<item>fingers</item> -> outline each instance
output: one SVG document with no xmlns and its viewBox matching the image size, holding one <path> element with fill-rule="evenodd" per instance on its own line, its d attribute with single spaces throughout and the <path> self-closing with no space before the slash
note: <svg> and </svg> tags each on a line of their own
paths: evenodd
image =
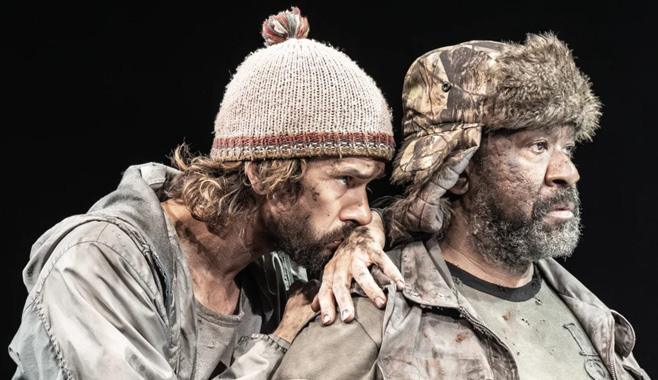
<svg viewBox="0 0 658 380">
<path fill-rule="evenodd" d="M 309 303 L 316 297 L 320 287 L 320 283 L 318 280 L 312 279 L 303 285 L 303 286 L 300 290 L 300 291 L 304 296 L 305 298 Z"/>
<path fill-rule="evenodd" d="M 377 283 L 368 269 L 362 262 L 355 262 L 352 266 L 352 270 L 355 280 L 370 299 L 380 309 L 385 307 L 386 301 L 386 297 L 383 291 Z M 341 307 L 340 310 L 344 310 Z"/>
<path fill-rule="evenodd" d="M 323 277 L 321 285 L 313 304 L 312 307 L 317 313 L 318 307 L 321 312 L 322 323 L 325 325 L 330 325 L 335 321 L 336 313 L 336 306 L 334 301 L 333 290 L 332 291 L 334 269 L 333 262 L 329 262 L 326 266 L 323 273 Z"/>
<path fill-rule="evenodd" d="M 311 307 L 314 312 L 319 312 L 321 309 L 318 294 L 316 294 L 311 304 Z"/>
<path fill-rule="evenodd" d="M 345 322 L 349 322 L 353 320 L 354 316 L 354 307 L 350 290 L 353 278 L 353 274 L 351 269 L 352 265 L 355 261 L 360 261 L 355 258 L 352 250 L 348 248 L 344 250 L 345 254 L 341 255 L 335 255 L 333 261 L 332 272 L 329 273 L 325 272 L 323 276 L 323 282 L 325 277 L 331 277 L 331 289 L 339 311 L 341 320 Z"/>
<path fill-rule="evenodd" d="M 398 290 L 403 290 L 405 287 L 405 282 L 403 277 L 397 267 L 385 253 L 381 252 L 382 253 L 373 258 L 375 265 L 390 279 L 395 282 Z"/>
<path fill-rule="evenodd" d="M 318 294 L 318 301 L 321 312 L 322 323 L 325 325 L 330 325 L 335 321 L 336 313 L 336 306 L 334 301 L 333 292 L 331 286 L 323 282 L 323 283 Z"/>
<path fill-rule="evenodd" d="M 382 289 L 387 282 L 384 276 L 395 282 L 398 289 L 404 289 L 404 280 L 400 272 L 382 249 L 382 243 L 372 236 L 379 231 L 373 223 L 373 228 L 359 227 L 339 246 L 333 257 L 324 268 L 322 283 L 317 296 L 311 304 L 314 311 L 321 311 L 323 324 L 328 325 L 335 321 L 337 307 L 341 320 L 348 323 L 354 319 L 354 306 L 350 291 L 353 278 L 363 291 L 378 308 L 385 307 L 387 297 Z M 374 264 L 373 269 L 379 270 L 377 281 L 373 276 L 369 268 Z"/>
<path fill-rule="evenodd" d="M 298 292 L 298 291 L 304 287 L 307 282 L 303 280 L 300 280 L 298 279 L 291 284 L 288 290 L 289 295 L 291 295 Z"/>
<path fill-rule="evenodd" d="M 273 333 L 288 342 L 292 342 L 294 338 L 307 322 L 315 313 L 310 306 L 312 300 L 317 293 L 319 286 L 319 282 L 315 280 L 307 281 L 299 281 L 292 284 L 290 288 L 289 297 L 286 304 L 285 309 L 278 327 Z"/>
<path fill-rule="evenodd" d="M 351 278 L 346 278 L 344 274 L 339 274 L 334 277 L 334 282 L 332 286 L 333 294 L 337 304 L 338 304 L 338 309 L 340 313 L 341 320 L 345 322 L 349 322 L 353 320 L 354 316 L 354 307 L 350 291 Z"/>
</svg>

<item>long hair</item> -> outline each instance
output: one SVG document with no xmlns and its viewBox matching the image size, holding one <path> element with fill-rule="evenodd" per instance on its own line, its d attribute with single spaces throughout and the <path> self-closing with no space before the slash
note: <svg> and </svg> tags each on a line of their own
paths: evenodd
<svg viewBox="0 0 658 380">
<path fill-rule="evenodd" d="M 190 211 L 194 218 L 214 227 L 224 227 L 231 220 L 246 217 L 257 208 L 263 198 L 254 191 L 255 186 L 268 198 L 277 202 L 295 202 L 301 194 L 303 189 L 301 181 L 306 171 L 307 161 L 302 158 L 267 160 L 254 162 L 248 161 L 236 161 L 220 162 L 204 155 L 192 155 L 187 144 L 183 143 L 176 148 L 171 159 L 173 165 L 182 172 L 164 187 L 167 197 L 182 200 Z M 256 179 L 255 183 L 251 183 L 246 173 L 247 166 L 251 166 Z"/>
</svg>

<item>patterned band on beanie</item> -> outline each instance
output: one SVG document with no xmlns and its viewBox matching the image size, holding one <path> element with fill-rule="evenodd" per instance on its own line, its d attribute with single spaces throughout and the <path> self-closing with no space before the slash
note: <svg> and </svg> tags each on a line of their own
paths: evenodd
<svg viewBox="0 0 658 380">
<path fill-rule="evenodd" d="M 352 60 L 345 54 L 330 46 L 306 38 L 309 28 L 306 18 L 302 17 L 298 8 L 271 16 L 263 23 L 262 33 L 266 46 L 249 54 L 237 69 L 226 89 L 215 122 L 215 137 L 210 156 L 215 160 L 226 161 L 328 156 L 364 156 L 389 160 L 393 157 L 395 148 L 391 110 L 376 83 Z"/>
<path fill-rule="evenodd" d="M 330 156 L 370 156 L 390 160 L 394 153 L 394 141 L 393 136 L 386 134 L 344 133 L 307 133 L 294 135 L 284 135 L 256 138 L 249 137 L 215 138 L 213 146 L 214 158 L 223 161 L 250 160 L 256 160 L 280 158 Z"/>
</svg>

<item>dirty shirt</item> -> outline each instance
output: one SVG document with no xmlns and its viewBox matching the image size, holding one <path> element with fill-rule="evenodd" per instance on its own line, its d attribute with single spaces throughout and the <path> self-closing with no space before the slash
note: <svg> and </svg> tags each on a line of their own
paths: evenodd
<svg viewBox="0 0 658 380">
<path fill-rule="evenodd" d="M 541 278 L 539 270 L 534 268 L 533 278 L 529 283 L 518 288 L 508 288 L 481 280 L 451 263 L 447 263 L 457 288 L 475 309 L 489 328 L 498 336 L 514 355 L 521 379 L 553 379 L 594 380 L 612 379 L 609 373 L 577 319 L 551 287 Z"/>
</svg>

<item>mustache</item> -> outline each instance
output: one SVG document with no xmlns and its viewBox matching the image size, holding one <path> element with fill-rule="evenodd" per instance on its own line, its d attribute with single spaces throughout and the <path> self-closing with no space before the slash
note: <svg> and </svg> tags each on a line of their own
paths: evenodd
<svg viewBox="0 0 658 380">
<path fill-rule="evenodd" d="M 324 235 L 322 238 L 322 242 L 321 245 L 325 245 L 337 240 L 341 240 L 346 238 L 358 227 L 358 223 L 354 221 L 347 221 L 344 225 L 336 230 Z"/>
<path fill-rule="evenodd" d="M 537 201 L 533 207 L 532 215 L 534 219 L 540 219 L 547 215 L 549 212 L 557 207 L 573 206 L 572 211 L 577 218 L 580 214 L 581 203 L 578 190 L 575 188 L 566 188 L 557 191 L 554 195 Z"/>
</svg>

